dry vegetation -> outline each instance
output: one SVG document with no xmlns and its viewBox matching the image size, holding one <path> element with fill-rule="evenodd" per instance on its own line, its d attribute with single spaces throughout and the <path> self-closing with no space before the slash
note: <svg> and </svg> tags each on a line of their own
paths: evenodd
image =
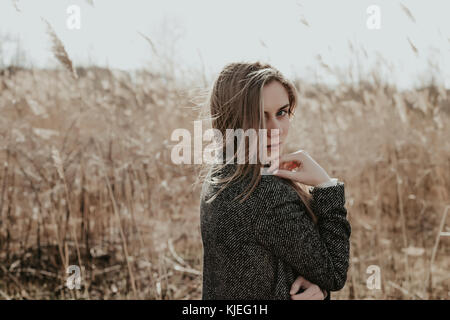
<svg viewBox="0 0 450 320">
<path fill-rule="evenodd" d="M 98 68 L 74 69 L 70 70 L 35 70 L 11 68 L 0 71 L 0 244 L 0 297 L 7 299 L 201 299 L 202 248 L 199 225 L 199 205 L 200 185 L 194 185 L 198 171 L 197 165 L 173 165 L 170 160 L 172 131 L 176 128 L 193 129 L 193 121 L 197 119 L 197 96 L 206 89 L 189 80 L 145 71 L 133 74 Z M 402 91 L 384 84 L 374 72 L 372 81 L 359 81 L 353 84 L 343 83 L 335 89 L 296 80 L 301 104 L 291 130 L 289 149 L 305 148 L 333 176 L 345 182 L 347 207 L 352 228 L 351 264 L 346 287 L 333 295 L 333 299 L 449 299 L 450 237 L 444 235 L 450 231 L 450 218 L 444 221 L 450 201 L 450 143 L 449 139 L 450 91 L 434 83 L 416 90 Z M 82 268 L 81 290 L 69 290 L 66 286 L 66 267 L 79 264 Z M 378 264 L 381 271 L 381 290 L 369 290 L 366 285 L 367 267 Z M 62 64 L 68 58 L 60 50 Z"/>
</svg>

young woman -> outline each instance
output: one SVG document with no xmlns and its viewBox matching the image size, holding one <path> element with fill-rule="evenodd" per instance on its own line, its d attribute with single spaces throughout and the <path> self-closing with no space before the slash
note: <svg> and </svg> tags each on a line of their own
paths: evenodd
<svg viewBox="0 0 450 320">
<path fill-rule="evenodd" d="M 283 153 L 291 121 L 298 103 L 296 88 L 278 70 L 267 63 L 229 63 L 219 75 L 214 84 L 209 100 L 213 129 L 222 134 L 215 135 L 221 139 L 217 160 L 208 167 L 201 194 L 200 217 L 203 248 L 203 276 L 202 299 L 317 299 L 330 298 L 329 292 L 340 290 L 345 285 L 349 261 L 351 227 L 346 218 L 344 183 L 328 176 L 325 170 L 303 150 L 288 154 Z M 250 161 L 255 154 L 254 144 L 227 134 L 227 129 L 254 129 L 267 134 L 264 139 L 258 138 L 258 145 L 267 138 L 267 144 L 257 148 L 257 154 L 268 154 L 258 158 L 256 163 Z M 263 174 L 267 160 L 272 160 L 268 174 Z M 244 152 L 245 163 L 237 161 L 239 152 Z"/>
</svg>

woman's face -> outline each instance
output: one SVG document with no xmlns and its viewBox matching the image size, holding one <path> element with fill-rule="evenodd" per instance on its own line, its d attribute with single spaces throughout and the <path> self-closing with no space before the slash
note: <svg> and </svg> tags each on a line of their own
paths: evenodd
<svg viewBox="0 0 450 320">
<path fill-rule="evenodd" d="M 267 133 L 267 153 L 269 157 L 278 147 L 279 153 L 281 155 L 288 133 L 290 124 L 289 111 L 289 99 L 287 91 L 281 83 L 277 81 L 273 81 L 263 87 L 263 97 L 264 115 L 266 123 Z M 277 136 L 279 140 L 280 145 L 275 145 Z M 276 131 L 271 132 L 272 129 L 278 129 L 279 131 L 277 135 Z M 273 145 L 271 139 L 272 137 Z"/>
</svg>

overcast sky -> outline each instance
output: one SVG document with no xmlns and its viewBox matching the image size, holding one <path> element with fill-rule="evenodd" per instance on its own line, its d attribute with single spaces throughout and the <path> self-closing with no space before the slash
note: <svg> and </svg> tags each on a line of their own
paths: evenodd
<svg viewBox="0 0 450 320">
<path fill-rule="evenodd" d="M 386 78 L 403 88 L 420 82 L 419 75 L 427 70 L 429 58 L 440 67 L 441 80 L 450 88 L 450 0 L 385 0 L 381 1 L 351 0 L 295 0 L 273 1 L 229 0 L 225 1 L 205 0 L 153 0 L 92 0 L 94 7 L 85 0 L 0 0 L 0 34 L 8 33 L 20 37 L 22 45 L 35 67 L 56 64 L 49 50 L 50 43 L 41 16 L 49 21 L 64 44 L 75 65 L 91 62 L 115 68 L 132 69 L 141 67 L 157 61 L 149 45 L 138 32 L 143 33 L 154 41 L 156 50 L 164 54 L 170 51 L 173 43 L 173 57 L 184 64 L 199 66 L 203 60 L 206 72 L 217 73 L 225 63 L 237 60 L 267 60 L 289 76 L 296 74 L 311 78 L 315 72 L 324 80 L 332 82 L 332 78 L 319 66 L 317 55 L 321 55 L 326 64 L 343 68 L 356 62 L 355 55 L 350 52 L 349 44 L 367 51 L 367 59 L 361 52 L 361 67 L 368 68 L 379 54 L 394 67 L 394 71 L 385 74 Z M 70 30 L 66 25 L 69 15 L 66 11 L 70 5 L 78 5 L 81 10 L 81 29 Z M 371 15 L 366 10 L 371 5 L 378 5 L 380 9 L 380 29 L 368 29 L 367 21 Z M 402 9 L 401 4 L 409 8 L 412 18 Z M 14 52 L 14 47 L 6 45 L 5 51 Z M 419 52 L 413 52 L 408 37 Z M 12 5 L 15 1 L 20 12 Z"/>
</svg>

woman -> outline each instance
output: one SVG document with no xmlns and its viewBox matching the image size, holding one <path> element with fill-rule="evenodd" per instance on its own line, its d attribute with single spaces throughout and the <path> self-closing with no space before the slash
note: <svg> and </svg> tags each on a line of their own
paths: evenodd
<svg viewBox="0 0 450 320">
<path fill-rule="evenodd" d="M 329 292 L 340 290 L 345 285 L 349 263 L 349 252 L 351 227 L 346 218 L 344 183 L 330 177 L 304 150 L 285 155 L 282 151 L 297 104 L 297 93 L 295 87 L 276 69 L 267 63 L 229 63 L 219 75 L 214 84 L 209 100 L 213 129 L 216 129 L 219 145 L 226 147 L 218 149 L 216 161 L 208 169 L 201 193 L 200 217 L 203 248 L 203 299 L 317 299 L 330 298 Z M 255 129 L 267 135 L 258 137 L 257 144 L 226 134 L 226 129 Z M 236 162 L 242 151 L 245 159 L 244 163 Z M 262 173 L 268 160 L 272 160 L 269 170 Z M 256 154 L 262 154 L 255 163 L 250 161 Z M 254 145 L 262 146 L 255 152 Z M 309 190 L 303 185 L 312 186 Z M 221 160 L 227 155 L 225 163 Z M 267 139 L 267 144 L 260 143 Z"/>
</svg>

